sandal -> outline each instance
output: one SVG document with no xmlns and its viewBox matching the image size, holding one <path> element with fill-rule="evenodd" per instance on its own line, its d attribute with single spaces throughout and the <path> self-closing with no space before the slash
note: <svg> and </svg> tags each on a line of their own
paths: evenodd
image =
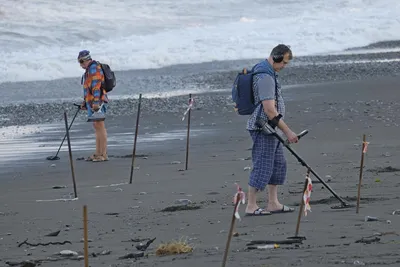
<svg viewBox="0 0 400 267">
<path fill-rule="evenodd" d="M 98 155 L 94 154 L 90 156 L 85 159 L 87 161 L 93 161 L 97 156 Z"/>
<path fill-rule="evenodd" d="M 260 208 L 256 209 L 253 213 L 248 213 L 246 212 L 245 216 L 262 216 L 271 215 L 271 212 L 268 211 L 264 209 Z"/>
<path fill-rule="evenodd" d="M 106 160 L 103 156 L 99 155 L 100 156 L 96 156 L 92 161 L 93 162 L 99 162 L 106 161 Z"/>
<path fill-rule="evenodd" d="M 287 213 L 294 212 L 294 209 L 289 207 L 285 205 L 284 204 L 281 210 L 269 211 L 274 214 L 279 213 Z"/>
</svg>

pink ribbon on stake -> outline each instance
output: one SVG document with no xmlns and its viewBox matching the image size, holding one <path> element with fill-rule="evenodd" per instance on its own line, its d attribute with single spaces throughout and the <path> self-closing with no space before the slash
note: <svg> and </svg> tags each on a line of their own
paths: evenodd
<svg viewBox="0 0 400 267">
<path fill-rule="evenodd" d="M 306 217 L 307 215 L 307 211 L 310 211 L 311 213 L 311 209 L 310 204 L 309 205 L 312 189 L 312 181 L 308 173 L 306 176 L 307 183 L 306 190 L 305 190 L 303 195 L 304 207 L 304 213 Z"/>
<path fill-rule="evenodd" d="M 369 142 L 364 142 L 364 146 L 363 151 L 364 155 L 367 151 L 367 149 Z"/>
<path fill-rule="evenodd" d="M 194 103 L 194 99 L 192 98 L 189 99 L 189 104 L 187 109 L 184 113 L 182 119 L 183 122 L 185 118 L 190 109 L 192 109 Z"/>
<path fill-rule="evenodd" d="M 237 187 L 237 193 L 234 195 L 233 202 L 236 206 L 237 202 L 235 202 L 239 199 L 239 202 L 236 208 L 235 212 L 235 216 L 238 220 L 242 220 L 241 219 L 239 212 L 239 208 L 240 204 L 245 204 L 245 193 L 243 192 L 241 187 L 236 183 L 235 183 Z M 239 198 L 238 197 L 239 195 Z"/>
</svg>

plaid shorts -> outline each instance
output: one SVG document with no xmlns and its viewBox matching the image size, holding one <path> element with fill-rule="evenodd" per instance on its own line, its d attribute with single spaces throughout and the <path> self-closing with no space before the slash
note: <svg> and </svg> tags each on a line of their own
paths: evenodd
<svg viewBox="0 0 400 267">
<path fill-rule="evenodd" d="M 286 160 L 284 155 L 283 146 L 275 136 L 265 134 L 261 131 L 253 131 L 249 131 L 253 141 L 252 154 L 253 167 L 249 179 L 249 186 L 256 188 L 260 191 L 264 190 L 267 184 L 280 185 L 284 184 L 286 177 L 286 173 L 287 167 Z"/>
</svg>

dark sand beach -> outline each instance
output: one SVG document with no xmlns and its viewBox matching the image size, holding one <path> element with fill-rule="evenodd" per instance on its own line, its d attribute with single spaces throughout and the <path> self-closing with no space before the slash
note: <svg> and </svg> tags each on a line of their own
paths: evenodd
<svg viewBox="0 0 400 267">
<path fill-rule="evenodd" d="M 93 163 L 75 159 L 89 155 L 92 151 L 73 151 L 74 164 L 79 199 L 67 201 L 47 201 L 74 197 L 67 151 L 60 152 L 60 161 L 53 162 L 40 159 L 37 164 L 29 167 L 7 168 L 1 176 L 0 199 L 0 266 L 27 260 L 42 260 L 39 266 L 83 266 L 83 260 L 60 259 L 55 254 L 67 249 L 83 254 L 83 204 L 88 206 L 88 217 L 90 266 L 221 266 L 225 246 L 233 210 L 232 200 L 238 183 L 247 192 L 248 169 L 251 165 L 251 140 L 245 129 L 246 117 L 235 115 L 230 102 L 230 93 L 194 95 L 197 102 L 191 116 L 193 133 L 204 132 L 193 137 L 190 144 L 189 169 L 185 171 L 186 121 L 180 121 L 188 97 L 175 98 L 183 104 L 175 110 L 151 112 L 146 108 L 151 101 L 145 101 L 139 129 L 138 142 L 148 132 L 174 130 L 181 131 L 182 137 L 151 146 L 139 145 L 135 166 L 133 184 L 126 184 L 129 180 L 131 158 L 122 156 L 132 154 L 132 145 L 121 147 L 110 147 L 110 162 Z M 287 151 L 288 167 L 287 184 L 280 188 L 281 202 L 297 209 L 294 213 L 257 217 L 244 217 L 244 205 L 240 206 L 241 221 L 237 221 L 235 230 L 240 234 L 232 238 L 227 266 L 400 266 L 400 216 L 391 214 L 400 208 L 399 189 L 399 110 L 400 97 L 398 90 L 399 78 L 380 80 L 374 78 L 353 82 L 318 84 L 284 89 L 287 105 L 286 122 L 297 132 L 308 128 L 309 132 L 299 143 L 292 146 L 313 169 L 342 197 L 351 204 L 356 204 L 357 189 L 361 153 L 362 135 L 366 133 L 369 144 L 366 154 L 360 211 L 357 215 L 355 207 L 337 210 L 330 207 L 340 204 L 313 175 L 314 186 L 311 198 L 311 213 L 301 219 L 300 235 L 306 237 L 302 244 L 282 245 L 277 249 L 247 250 L 246 243 L 256 240 L 282 241 L 294 235 L 306 169 Z M 160 257 L 154 254 L 160 243 L 183 239 L 194 247 L 193 253 Z M 136 115 L 110 117 L 108 124 L 110 131 L 132 133 Z M 137 259 L 118 259 L 126 254 L 138 252 L 135 239 L 156 238 L 146 251 L 144 256 Z M 169 212 L 161 211 L 181 199 L 189 199 L 198 209 Z M 82 124 L 79 133 L 71 134 L 71 141 L 93 135 L 89 124 Z M 27 239 L 31 243 L 41 243 L 71 241 L 63 245 L 32 246 L 20 243 Z M 365 216 L 378 217 L 378 221 L 364 221 Z M 366 243 L 356 241 L 369 236 L 375 236 Z M 61 231 L 57 237 L 44 236 L 55 231 Z M 264 205 L 264 193 L 260 193 L 260 206 Z M 133 134 L 127 134 L 125 139 L 133 141 Z M 213 105 L 203 104 L 211 98 Z M 67 188 L 53 189 L 54 185 Z"/>
</svg>

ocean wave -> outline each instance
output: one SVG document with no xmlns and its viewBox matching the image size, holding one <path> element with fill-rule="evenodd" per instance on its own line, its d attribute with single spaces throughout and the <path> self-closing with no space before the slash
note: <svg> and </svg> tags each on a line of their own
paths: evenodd
<svg viewBox="0 0 400 267">
<path fill-rule="evenodd" d="M 69 77 L 79 77 L 82 71 L 76 61 L 76 56 L 79 50 L 88 49 L 92 52 L 94 58 L 107 63 L 115 70 L 151 69 L 180 64 L 188 64 L 221 60 L 232 60 L 254 58 L 265 58 L 276 43 L 290 43 L 296 57 L 319 54 L 352 53 L 349 49 L 388 40 L 400 40 L 399 26 L 400 1 L 390 0 L 384 2 L 363 0 L 349 2 L 301 1 L 278 2 L 267 5 L 258 1 L 247 3 L 247 8 L 243 10 L 244 0 L 196 0 L 178 3 L 171 1 L 117 1 L 104 5 L 99 5 L 103 1 L 95 0 L 83 9 L 79 0 L 73 0 L 55 5 L 52 1 L 43 1 L 36 3 L 25 0 L 19 0 L 19 5 L 10 5 L 5 11 L 6 23 L 0 24 L 0 31 L 7 32 L 0 40 L 0 70 L 2 74 L 0 82 L 52 80 Z M 377 49 L 372 45 L 369 49 Z"/>
</svg>

